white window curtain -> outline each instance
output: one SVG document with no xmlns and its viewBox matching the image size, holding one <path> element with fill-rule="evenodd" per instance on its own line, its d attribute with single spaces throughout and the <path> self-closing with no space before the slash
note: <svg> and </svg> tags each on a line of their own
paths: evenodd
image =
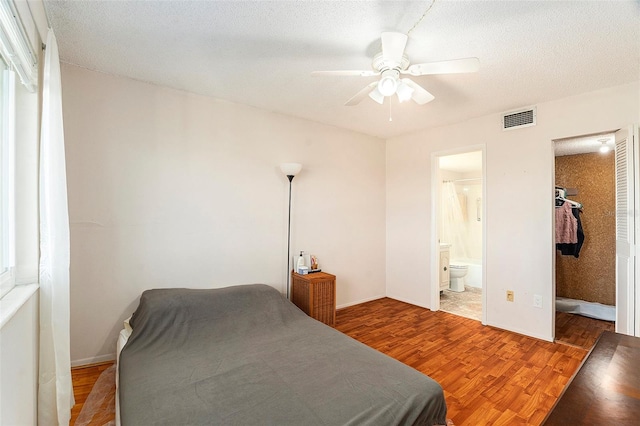
<svg viewBox="0 0 640 426">
<path fill-rule="evenodd" d="M 43 79 L 41 135 L 40 146 L 40 249 L 41 253 L 39 278 L 40 290 L 40 342 L 38 408 L 38 425 L 68 425 L 74 401 L 70 365 L 70 305 L 69 282 L 70 245 L 63 124 L 60 65 L 56 40 L 53 30 L 49 29 L 46 45 Z"/>
</svg>

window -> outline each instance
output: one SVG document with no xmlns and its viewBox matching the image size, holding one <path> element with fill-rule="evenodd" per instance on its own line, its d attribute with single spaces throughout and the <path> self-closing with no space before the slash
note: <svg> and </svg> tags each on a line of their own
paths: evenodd
<svg viewBox="0 0 640 426">
<path fill-rule="evenodd" d="M 6 294 L 16 283 L 15 240 L 15 177 L 16 111 L 15 97 L 16 81 L 16 74 L 28 91 L 33 92 L 37 89 L 37 57 L 34 52 L 13 0 L 0 0 L 0 298 Z"/>
<path fill-rule="evenodd" d="M 0 59 L 0 298 L 15 285 L 15 258 L 14 254 L 15 242 L 15 228 L 14 215 L 15 211 L 14 196 L 14 149 L 15 137 L 14 132 L 15 126 L 14 83 L 13 73 L 7 70 L 7 65 Z"/>
</svg>

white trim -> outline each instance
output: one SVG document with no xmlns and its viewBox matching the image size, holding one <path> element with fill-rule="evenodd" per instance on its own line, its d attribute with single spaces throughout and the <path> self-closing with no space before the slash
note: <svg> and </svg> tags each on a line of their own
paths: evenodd
<svg viewBox="0 0 640 426">
<path fill-rule="evenodd" d="M 398 297 L 392 296 L 387 296 L 388 298 L 405 303 L 423 308 L 428 309 L 431 311 L 434 311 L 430 307 L 419 303 L 417 303 L 414 301 Z"/>
<path fill-rule="evenodd" d="M 428 283 L 428 291 L 430 295 L 430 305 L 429 309 L 433 311 L 440 311 L 440 271 L 439 267 L 440 261 L 440 236 L 439 223 L 441 215 L 439 211 L 441 196 L 441 187 L 438 183 L 442 181 L 440 174 L 439 158 L 447 154 L 441 152 L 432 152 L 431 157 L 431 207 L 430 218 L 431 252 L 431 266 L 430 280 Z"/>
<path fill-rule="evenodd" d="M 550 199 L 548 203 L 549 213 L 552 221 L 551 232 L 551 248 L 550 252 L 552 265 L 551 276 L 551 293 L 549 297 L 551 308 L 551 326 L 550 335 L 555 343 L 556 317 L 556 297 L 557 292 L 556 271 L 557 266 L 556 262 L 555 225 L 555 193 L 550 187 L 549 189 L 548 195 Z M 555 154 L 555 149 L 556 141 L 552 139 L 550 142 L 550 156 L 552 160 L 552 182 L 555 186 L 556 179 L 555 166 L 556 159 Z"/>
<path fill-rule="evenodd" d="M 634 190 L 633 219 L 635 227 L 633 231 L 634 233 L 634 243 L 633 247 L 634 259 L 633 263 L 631 284 L 628 292 L 629 296 L 628 306 L 630 319 L 630 327 L 633 331 L 633 336 L 640 337 L 640 307 L 637 300 L 640 284 L 638 254 L 638 246 L 640 239 L 640 184 L 637 177 L 640 176 L 640 152 L 639 129 L 638 122 L 628 126 L 628 136 L 633 147 L 633 173 L 632 177 L 634 184 Z"/>
<path fill-rule="evenodd" d="M 532 333 L 528 330 L 526 331 L 519 328 L 514 328 L 501 326 L 500 329 L 510 332 L 518 334 L 524 336 L 529 337 L 548 342 L 554 343 L 554 342 L 553 338 L 549 338 L 549 336 L 546 336 L 540 335 L 536 333 Z"/>
<path fill-rule="evenodd" d="M 389 297 L 385 295 L 381 295 L 373 297 L 362 299 L 354 302 L 346 303 L 348 304 L 343 304 L 336 306 L 336 309 L 340 309 L 368 302 L 381 299 L 387 297 Z"/>
<path fill-rule="evenodd" d="M 71 367 L 79 367 L 94 364 L 112 361 L 116 361 L 116 353 L 114 353 L 92 357 L 71 361 Z"/>
<path fill-rule="evenodd" d="M 487 300 L 486 257 L 487 249 L 486 245 L 487 237 L 487 206 L 486 202 L 487 196 L 486 163 L 487 151 L 486 144 L 473 144 L 475 145 L 464 146 L 442 151 L 432 152 L 431 157 L 431 192 L 432 196 L 431 203 L 430 229 L 433 237 L 431 243 L 431 255 L 432 265 L 429 285 L 428 290 L 430 293 L 431 303 L 430 310 L 435 311 L 440 310 L 440 282 L 439 275 L 440 249 L 440 236 L 439 223 L 441 214 L 439 210 L 441 197 L 440 172 L 439 159 L 441 157 L 478 151 L 482 151 L 482 201 L 481 205 L 482 217 L 482 307 L 481 325 L 488 325 L 487 314 Z"/>
<path fill-rule="evenodd" d="M 2 236 L 0 253 L 2 264 L 8 269 L 0 271 L 0 298 L 5 296 L 15 285 L 15 75 L 12 71 L 4 70 L 2 74 L 2 95 L 0 111 L 0 119 L 2 126 L 0 137 L 0 173 L 1 177 L 0 198 L 0 232 Z"/>
<path fill-rule="evenodd" d="M 12 67 L 19 76 L 22 83 L 30 92 L 34 92 L 37 86 L 38 78 L 38 71 L 37 56 L 33 51 L 27 37 L 24 27 L 19 19 L 15 6 L 11 0 L 0 0 L 0 53 L 3 57 Z"/>
<path fill-rule="evenodd" d="M 14 286 L 5 296 L 0 299 L 0 329 L 2 329 L 20 309 L 37 291 L 39 287 L 38 284 L 30 284 L 26 285 Z"/>
</svg>

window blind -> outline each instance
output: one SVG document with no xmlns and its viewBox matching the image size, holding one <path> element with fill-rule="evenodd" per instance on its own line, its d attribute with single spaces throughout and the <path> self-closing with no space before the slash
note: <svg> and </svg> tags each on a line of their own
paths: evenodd
<svg viewBox="0 0 640 426">
<path fill-rule="evenodd" d="M 14 4 L 12 0 L 0 0 L 0 54 L 20 78 L 21 83 L 31 92 L 36 90 L 38 77 L 37 56 L 32 50 L 25 31 Z"/>
</svg>

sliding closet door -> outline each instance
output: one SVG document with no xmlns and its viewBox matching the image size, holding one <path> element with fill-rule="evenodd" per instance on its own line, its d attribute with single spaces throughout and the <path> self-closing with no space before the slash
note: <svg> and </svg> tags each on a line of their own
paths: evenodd
<svg viewBox="0 0 640 426">
<path fill-rule="evenodd" d="M 636 234 L 637 190 L 634 177 L 638 166 L 636 157 L 638 153 L 637 143 L 637 131 L 632 127 L 616 132 L 616 150 L 615 154 L 616 178 L 616 332 L 631 335 L 636 335 L 635 304 L 636 258 Z"/>
</svg>

